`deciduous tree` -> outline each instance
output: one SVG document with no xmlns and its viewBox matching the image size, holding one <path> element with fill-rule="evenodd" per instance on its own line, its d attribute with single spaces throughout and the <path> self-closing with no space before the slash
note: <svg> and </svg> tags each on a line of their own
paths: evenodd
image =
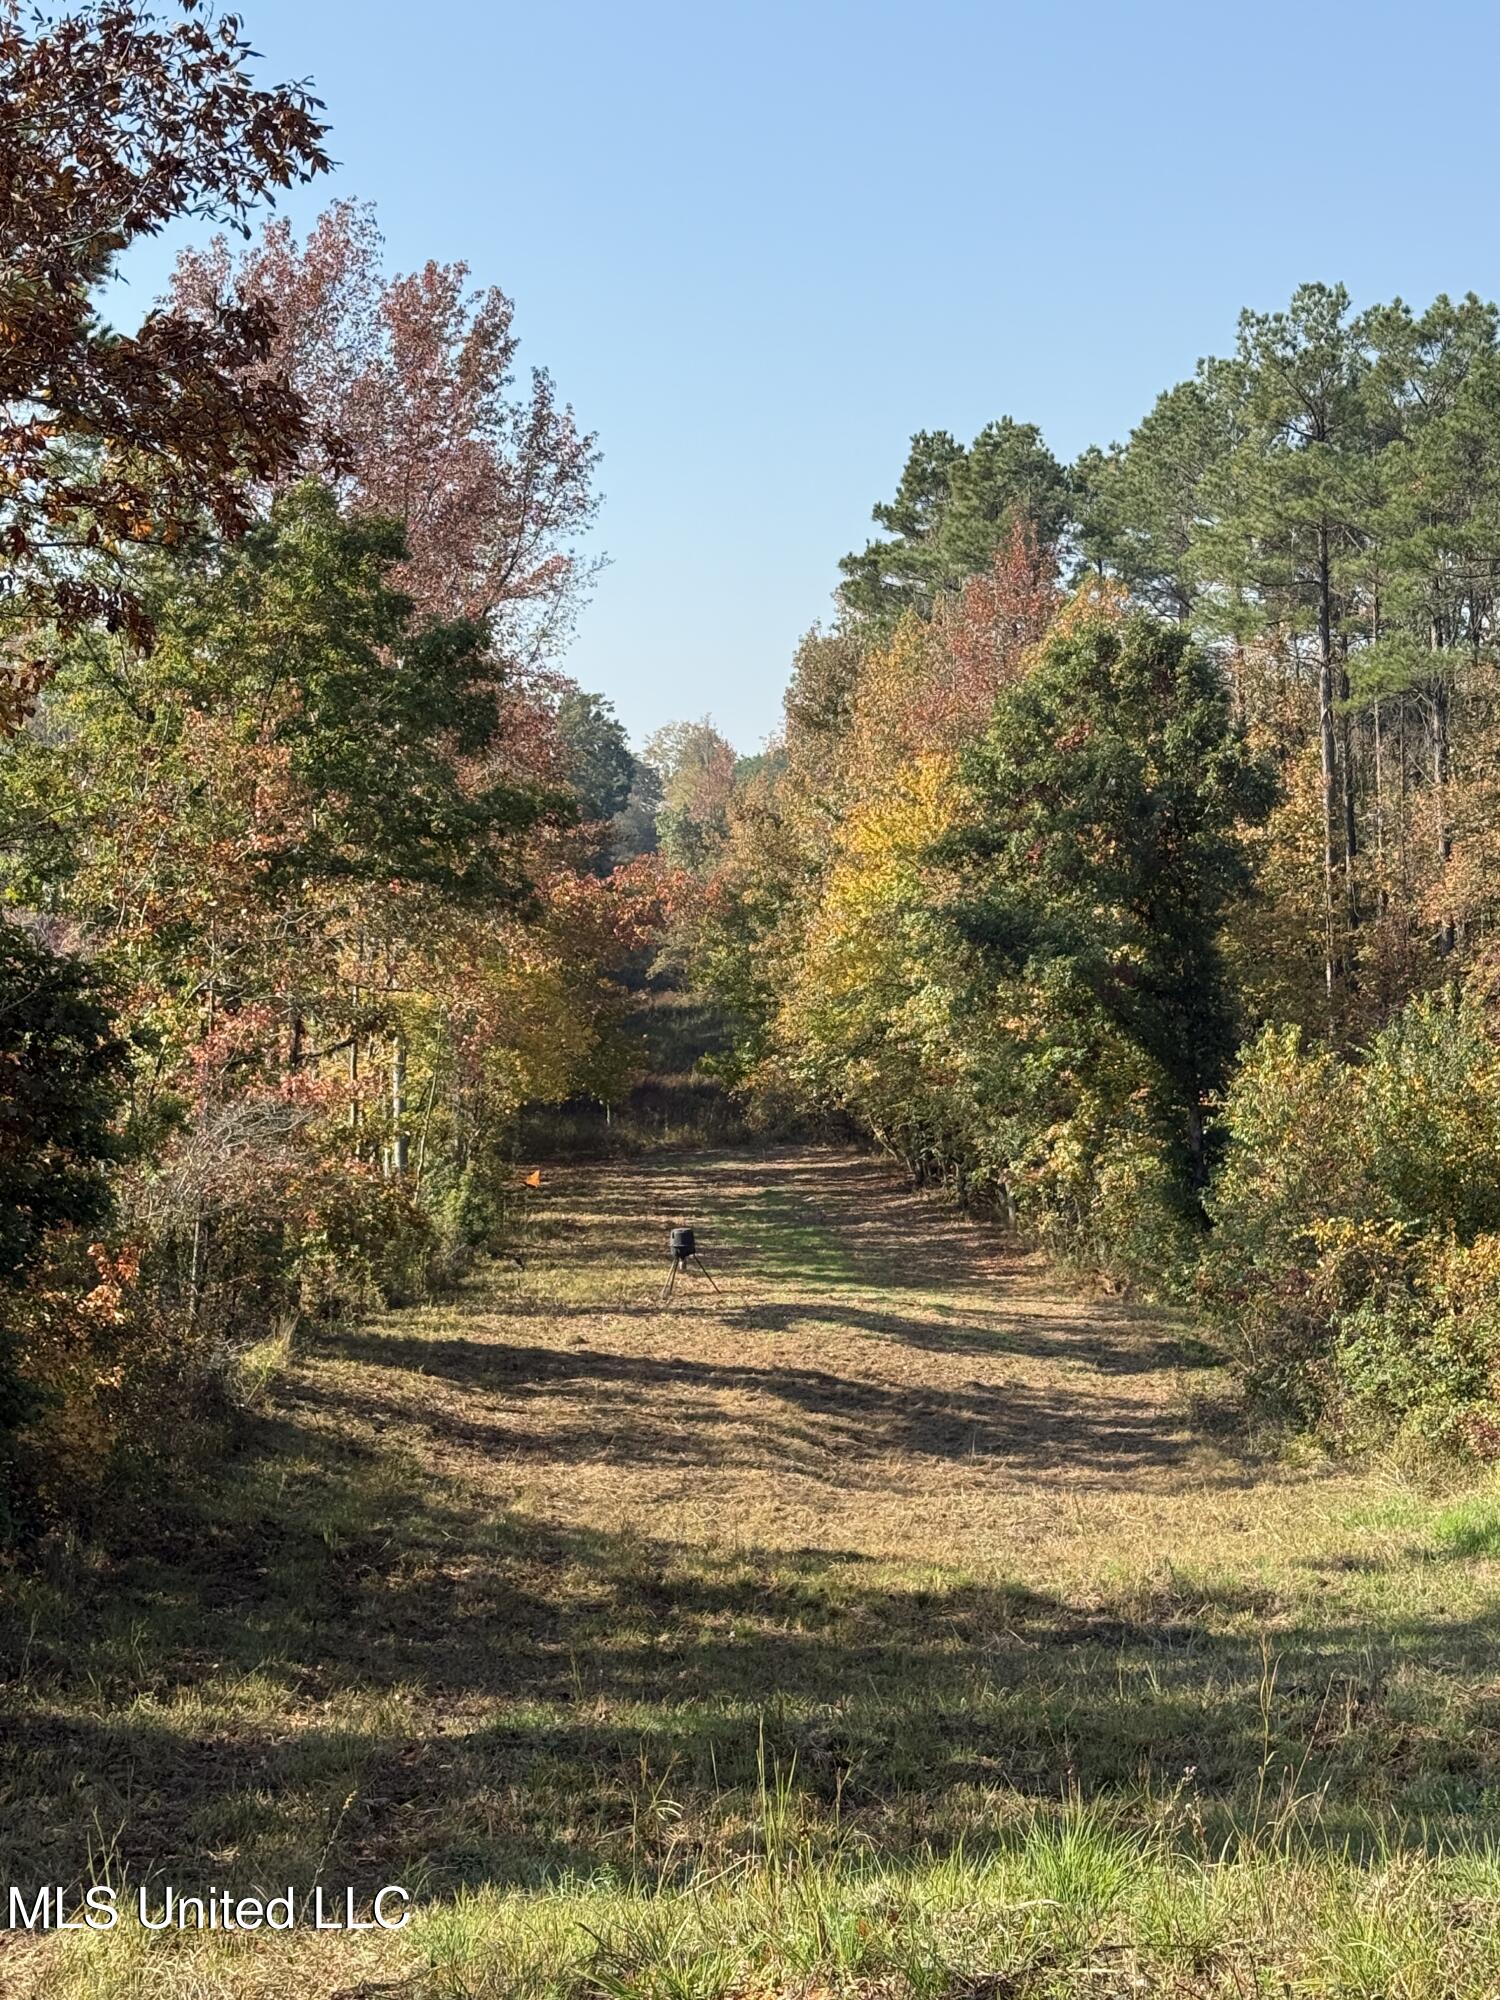
<svg viewBox="0 0 1500 2000">
<path fill-rule="evenodd" d="M 75 629 L 95 618 L 140 640 L 150 636 L 130 557 L 141 544 L 180 541 L 206 513 L 224 534 L 240 533 L 249 521 L 246 480 L 286 477 L 309 438 L 304 403 L 271 360 L 275 324 L 266 303 L 220 300 L 199 314 L 154 310 L 132 336 L 104 323 L 96 294 L 123 251 L 185 213 L 218 218 L 239 227 L 253 205 L 327 167 L 318 102 L 303 85 L 257 86 L 238 15 L 211 16 L 184 0 L 164 15 L 126 0 L 97 0 L 59 15 L 29 15 L 20 0 L 0 0 L 0 548 L 11 592 L 11 655 L 0 683 L 0 726 L 15 727 L 42 673 L 24 628 L 53 620 Z"/>
</svg>

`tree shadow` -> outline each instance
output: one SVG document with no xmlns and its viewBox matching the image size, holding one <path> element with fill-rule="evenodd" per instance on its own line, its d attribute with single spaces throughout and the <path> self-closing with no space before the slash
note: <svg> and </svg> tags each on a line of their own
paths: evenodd
<svg viewBox="0 0 1500 2000">
<path fill-rule="evenodd" d="M 9 1881 L 84 1881 L 106 1851 L 117 1875 L 262 1888 L 321 1878 L 367 1892 L 390 1880 L 440 1893 L 482 1882 L 537 1885 L 566 1873 L 650 1879 L 749 1849 L 768 1772 L 785 1786 L 812 1845 L 854 1838 L 877 1854 L 917 1856 L 1003 1841 L 1018 1812 L 1095 1799 L 1216 1852 L 1262 1838 L 1273 1817 L 1306 1849 L 1475 1848 L 1500 1833 L 1491 1780 L 1499 1721 L 1487 1696 L 1497 1619 L 1406 1616 L 1383 1631 L 1343 1614 L 1264 1638 L 1277 1603 L 1268 1590 L 1217 1583 L 1075 1601 L 1064 1592 L 936 1577 L 836 1553 L 698 1550 L 490 1512 L 481 1497 L 404 1478 L 307 1404 L 259 1424 L 207 1494 L 178 1507 L 148 1544 L 126 1538 L 101 1567 L 33 1581 L 7 1604 L 0 1639 L 6 1686 L 0 1867 Z M 1420 1660 L 1428 1692 L 1413 1695 L 1411 1662 Z"/>
<path fill-rule="evenodd" d="M 1185 1464 L 1197 1449 L 1188 1433 L 1167 1428 L 1156 1408 L 1099 1398 L 1086 1402 L 1018 1380 L 940 1387 L 916 1381 L 886 1382 L 776 1361 L 731 1363 L 679 1355 L 407 1335 L 388 1330 L 350 1329 L 330 1336 L 328 1352 L 376 1371 L 359 1388 L 300 1386 L 299 1398 L 359 1408 L 364 1414 L 494 1455 L 569 1462 L 606 1456 L 613 1462 L 795 1470 L 839 1484 L 859 1465 L 896 1456 L 1046 1466 L 1086 1486 Z M 478 1392 L 477 1400 L 431 1406 L 389 1384 L 389 1372 L 400 1368 Z M 764 1419 L 779 1410 L 793 1419 L 773 1426 Z"/>
<path fill-rule="evenodd" d="M 851 1305 L 820 1299 L 815 1306 L 816 1321 L 927 1351 L 985 1357 L 1012 1354 L 1043 1361 L 1062 1362 L 1105 1375 L 1152 1374 L 1173 1366 L 1213 1366 L 1218 1360 L 1168 1334 L 1126 1345 L 1092 1317 L 1029 1313 L 1024 1303 L 1009 1305 L 1003 1310 L 929 1308 L 922 1316 L 888 1311 L 874 1305 Z M 727 1307 L 721 1315 L 725 1326 L 747 1332 L 785 1332 L 811 1316 L 808 1305 L 769 1302 Z"/>
<path fill-rule="evenodd" d="M 255 1418 L 215 1476 L 149 1522 L 121 1517 L 110 1546 L 10 1578 L 0 1606 L 0 1876 L 73 1885 L 98 1874 L 275 1891 L 316 1876 L 366 1893 L 390 1880 L 429 1891 L 598 1877 L 663 1880 L 753 1851 L 767 1779 L 785 1787 L 799 1839 L 909 1858 L 1004 1843 L 1024 1817 L 1083 1797 L 1208 1856 L 1273 1839 L 1361 1854 L 1479 1847 L 1500 1837 L 1493 1783 L 1500 1715 L 1489 1693 L 1498 1620 L 1402 1609 L 1381 1625 L 1363 1572 L 1319 1614 L 1257 1585 L 1200 1578 L 1071 1594 L 835 1553 L 692 1546 L 568 1526 L 496 1505 L 488 1488 L 440 1472 L 457 1461 L 652 1467 L 792 1473 L 827 1488 L 876 1488 L 898 1463 L 1055 1473 L 1095 1494 L 1177 1471 L 1195 1442 L 1125 1390 L 1071 1398 L 1022 1380 L 934 1381 L 921 1352 L 1073 1362 L 1122 1379 L 1164 1362 L 1130 1313 L 994 1314 L 985 1291 L 1004 1259 L 955 1219 L 943 1280 L 977 1290 L 942 1316 L 914 1301 L 936 1233 L 914 1259 L 901 1220 L 860 1215 L 877 1190 L 857 1161 L 837 1178 L 790 1160 L 719 1167 L 728 1255 L 753 1269 L 764 1186 L 791 1191 L 864 1279 L 905 1294 L 889 1312 L 838 1286 L 808 1303 L 728 1301 L 714 1324 L 745 1350 L 678 1353 L 514 1338 L 531 1317 L 627 1320 L 626 1342 L 650 1309 L 504 1299 L 501 1339 L 476 1298 L 471 1338 L 405 1319 L 330 1328 L 273 1413 Z M 636 1259 L 657 1262 L 656 1219 L 693 1219 L 681 1166 L 652 1165 L 628 1187 L 571 1191 L 548 1253 L 604 1261 L 628 1225 Z M 911 1378 L 873 1379 L 756 1352 L 810 1310 L 828 1327 L 910 1350 Z M 1248 1487 L 1251 1469 L 1230 1463 L 1214 1479 Z"/>
</svg>

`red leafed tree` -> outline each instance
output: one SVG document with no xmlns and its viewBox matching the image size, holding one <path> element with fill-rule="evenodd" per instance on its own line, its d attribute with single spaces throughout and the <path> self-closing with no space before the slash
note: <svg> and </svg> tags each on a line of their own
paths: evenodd
<svg viewBox="0 0 1500 2000">
<path fill-rule="evenodd" d="M 908 610 L 885 641 L 869 650 L 861 660 L 850 696 L 849 719 L 839 758 L 845 780 L 857 789 L 870 785 L 881 771 L 895 770 L 916 755 L 954 752 L 985 729 L 1000 690 L 1021 675 L 1028 652 L 1041 640 L 1060 605 L 1055 557 L 1026 523 L 1016 525 L 986 570 L 968 578 L 957 595 L 940 606 L 930 623 Z"/>
<path fill-rule="evenodd" d="M 96 0 L 59 14 L 0 0 L 0 548 L 8 591 L 24 618 L 72 625 L 97 617 L 146 639 L 150 630 L 130 581 L 129 549 L 146 540 L 173 540 L 206 511 L 229 534 L 245 526 L 244 476 L 275 481 L 294 463 L 305 441 L 305 411 L 271 360 L 271 322 L 262 303 L 218 301 L 195 313 L 154 311 L 133 337 L 104 326 L 93 299 L 121 252 L 184 213 L 241 226 L 249 208 L 327 167 L 318 102 L 300 85 L 260 89 L 249 75 L 250 50 L 234 13 L 205 19 L 196 0 L 177 0 L 166 14 L 125 0 Z M 13 657 L 0 673 L 0 728 L 16 725 L 39 678 L 35 665 Z"/>
<path fill-rule="evenodd" d="M 1055 550 L 1040 540 L 1030 523 L 1020 519 L 994 555 L 989 568 L 968 578 L 960 592 L 938 615 L 946 672 L 930 696 L 939 703 L 953 741 L 984 726 L 1001 688 L 1017 677 L 1027 652 L 1041 641 L 1061 604 Z"/>
<path fill-rule="evenodd" d="M 331 206 L 300 245 L 284 221 L 271 223 L 256 246 L 236 260 L 224 238 L 179 259 L 171 296 L 176 309 L 208 318 L 228 310 L 270 308 L 277 328 L 267 368 L 285 372 L 318 426 L 338 442 L 317 466 L 353 507 L 393 516 L 406 526 L 410 556 L 401 582 L 433 615 L 489 618 L 498 649 L 513 667 L 537 660 L 575 601 L 582 574 L 574 540 L 596 511 L 593 480 L 598 454 L 541 369 L 518 388 L 512 302 L 496 287 L 471 292 L 466 265 L 430 262 L 419 272 L 390 279 L 383 274 L 383 242 L 371 207 L 344 200 Z"/>
</svg>

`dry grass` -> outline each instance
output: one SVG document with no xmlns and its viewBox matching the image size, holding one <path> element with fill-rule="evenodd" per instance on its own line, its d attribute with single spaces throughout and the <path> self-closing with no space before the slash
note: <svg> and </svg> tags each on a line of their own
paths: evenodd
<svg viewBox="0 0 1500 2000">
<path fill-rule="evenodd" d="M 884 1167 L 851 1155 L 789 1153 L 571 1174 L 535 1218 L 526 1270 L 502 1275 L 469 1311 L 406 1314 L 328 1344 L 318 1376 L 341 1406 L 419 1443 L 424 1459 L 509 1505 L 586 1528 L 627 1529 L 691 1548 L 819 1550 L 885 1559 L 999 1564 L 1012 1576 L 1098 1573 L 1087 1544 L 1107 1536 L 1112 1559 L 1203 1557 L 1206 1536 L 1226 1561 L 1241 1562 L 1273 1535 L 1334 1496 L 1327 1470 L 1265 1473 L 1190 1429 L 1185 1412 L 1203 1350 L 1157 1314 L 1061 1292 L 1038 1261 L 1013 1251 L 989 1230 L 899 1189 Z M 720 1296 L 699 1276 L 680 1281 L 669 1309 L 659 1309 L 667 1221 L 695 1217 Z"/>
<path fill-rule="evenodd" d="M 3 1634 L 9 1714 L 0 1805 L 0 1882 L 108 1880 L 259 1888 L 404 1882 L 428 1901 L 420 1927 L 396 1939 L 9 1941 L 11 1990 L 63 1995 L 304 1993 L 400 1978 L 410 1994 L 555 1994 L 986 1993 L 1115 1992 L 1236 1993 L 1263 1963 L 1298 1992 L 1422 1997 L 1500 1991 L 1494 1910 L 1497 1517 L 1492 1503 L 1438 1501 L 1379 1471 L 1253 1459 L 1187 1410 L 1215 1373 L 1188 1331 L 1144 1310 L 1072 1298 L 991 1232 L 910 1195 L 867 1159 L 793 1151 L 557 1172 L 528 1224 L 524 1267 L 489 1270 L 455 1303 L 328 1331 L 297 1359 L 215 1486 L 157 1525 L 123 1523 L 114 1550 L 56 1552 L 49 1573 L 16 1582 Z M 690 1277 L 659 1307 L 669 1224 L 694 1222 L 720 1293 Z"/>
</svg>

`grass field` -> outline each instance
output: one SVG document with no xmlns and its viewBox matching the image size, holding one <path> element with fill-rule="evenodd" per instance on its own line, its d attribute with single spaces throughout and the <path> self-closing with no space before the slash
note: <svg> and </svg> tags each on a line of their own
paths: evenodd
<svg viewBox="0 0 1500 2000">
<path fill-rule="evenodd" d="M 162 1520 L 122 1525 L 118 1549 L 55 1551 L 44 1574 L 8 1583 L 0 1884 L 108 1882 L 133 1891 L 407 1886 L 419 1912 L 401 1933 L 0 1937 L 0 1991 L 22 1995 L 634 1996 L 652 2000 L 850 1995 L 1017 2000 L 1076 1994 L 1459 2000 L 1500 1992 L 1500 1496 L 1431 1493 L 1384 1469 L 1248 1456 L 1225 1418 L 1223 1379 L 1189 1329 L 1125 1304 L 1083 1302 L 989 1231 L 907 1193 L 876 1163 L 834 1153 L 788 1151 L 557 1170 L 536 1203 L 521 1267 L 489 1268 L 454 1302 L 319 1334 L 274 1382 L 235 1456 Z M 665 1228 L 695 1222 L 721 1293 L 688 1278 L 661 1310 Z"/>
</svg>

